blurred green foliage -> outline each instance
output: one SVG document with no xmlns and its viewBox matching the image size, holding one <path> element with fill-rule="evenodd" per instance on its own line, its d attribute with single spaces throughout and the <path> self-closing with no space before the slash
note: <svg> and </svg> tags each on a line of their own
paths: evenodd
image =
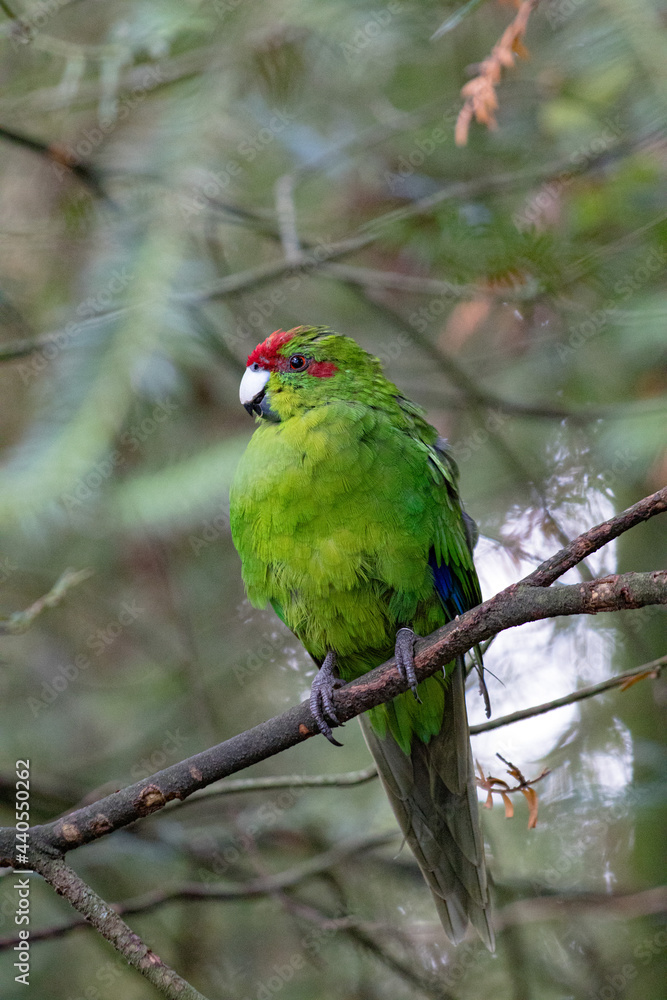
<svg viewBox="0 0 667 1000">
<path fill-rule="evenodd" d="M 503 75 L 496 132 L 473 124 L 467 147 L 453 145 L 460 90 L 515 14 L 511 3 L 462 3 L 268 0 L 127 0 L 12 3 L 0 30 L 0 358 L 0 573 L 2 614 L 26 608 L 69 566 L 95 572 L 22 635 L 2 638 L 1 821 L 12 823 L 14 761 L 31 759 L 33 819 L 46 821 L 81 800 L 122 786 L 274 715 L 305 695 L 313 666 L 273 615 L 247 606 L 228 529 L 226 489 L 252 428 L 236 392 L 247 353 L 274 328 L 325 322 L 380 355 L 390 375 L 451 441 L 461 467 L 463 497 L 483 532 L 476 557 L 488 597 L 573 535 L 665 484 L 667 477 L 667 141 L 667 8 L 663 0 L 543 0 L 531 17 L 525 41 L 531 57 Z M 473 739 L 481 766 L 502 777 L 498 751 L 532 777 L 547 765 L 537 830 L 529 831 L 523 802 L 509 823 L 499 807 L 483 815 L 500 930 L 495 958 L 475 941 L 453 950 L 444 940 L 418 871 L 399 843 L 351 855 L 326 874 L 267 897 L 235 902 L 175 902 L 127 919 L 152 948 L 210 998 L 402 998 L 406 995 L 611 1000 L 660 997 L 667 938 L 659 914 L 664 806 L 664 685 L 650 681 Z M 166 811 L 71 855 L 73 865 L 108 901 L 188 882 L 240 882 L 290 867 L 350 838 L 395 829 L 382 791 L 373 783 L 356 787 L 235 794 Z M 545 622 L 499 638 L 487 653 L 494 715 L 538 703 L 665 654 L 665 611 L 652 609 L 598 619 Z M 33 994 L 49 1000 L 136 1000 L 156 993 L 89 930 L 33 946 Z M 316 739 L 251 770 L 250 774 L 341 773 L 370 763 L 357 725 L 350 724 L 341 752 Z M 660 517 L 628 534 L 589 561 L 594 573 L 664 567 L 667 539 Z M 35 879 L 32 889 L 32 930 L 71 919 L 67 905 Z M 0 935 L 13 934 L 12 875 L 0 880 Z M 21 996 L 8 950 L 0 955 L 3 997 Z M 312 253 L 303 266 L 283 266 L 294 247 L 294 221 L 299 245 Z M 358 236 L 359 250 L 338 253 L 336 243 Z M 334 929 L 325 918 L 350 916 L 358 923 Z M 483 718 L 473 689 L 470 719 Z"/>
</svg>

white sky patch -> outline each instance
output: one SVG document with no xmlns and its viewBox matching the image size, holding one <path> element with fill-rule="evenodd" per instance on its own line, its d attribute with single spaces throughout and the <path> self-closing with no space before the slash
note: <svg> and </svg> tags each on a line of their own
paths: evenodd
<svg viewBox="0 0 667 1000">
<path fill-rule="evenodd" d="M 619 719 L 613 718 L 613 731 L 610 726 L 610 737 L 605 748 L 587 755 L 586 765 L 591 779 L 601 796 L 607 800 L 612 799 L 622 792 L 632 779 L 633 773 L 633 750 L 631 733 Z"/>
<path fill-rule="evenodd" d="M 582 686 L 598 682 L 612 674 L 611 665 L 614 647 L 614 633 L 601 627 L 592 628 L 588 618 L 572 617 L 531 623 L 503 632 L 494 640 L 485 657 L 486 667 L 498 675 L 498 680 L 486 673 L 494 718 L 559 698 Z M 498 752 L 525 770 L 525 765 L 538 762 L 551 753 L 579 718 L 580 705 L 572 704 L 509 726 L 472 737 L 473 754 L 487 771 L 502 778 L 504 766 L 495 756 Z M 530 559 L 514 556 L 490 539 L 481 538 L 475 554 L 484 597 L 488 598 L 533 570 L 537 564 Z M 558 505 L 558 522 L 570 538 L 614 514 L 611 500 L 598 491 L 590 490 L 582 502 Z M 518 540 L 522 551 L 537 559 L 545 559 L 559 547 L 543 530 L 539 511 L 518 511 L 505 524 L 504 532 Z M 623 789 L 632 774 L 631 746 L 626 744 L 624 751 L 616 740 L 613 751 L 596 753 L 591 765 L 597 773 L 590 778 L 616 794 Z M 597 576 L 615 571 L 615 553 L 613 543 L 589 558 L 589 566 Z M 476 683 L 473 677 L 469 683 L 468 708 L 471 725 L 485 721 L 482 699 L 476 696 Z M 566 583 L 582 579 L 575 568 L 562 578 Z"/>
</svg>

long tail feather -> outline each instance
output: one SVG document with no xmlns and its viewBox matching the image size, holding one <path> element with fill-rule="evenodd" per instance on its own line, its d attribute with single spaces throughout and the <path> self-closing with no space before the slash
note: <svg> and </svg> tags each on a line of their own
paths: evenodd
<svg viewBox="0 0 667 1000">
<path fill-rule="evenodd" d="M 368 718 L 362 717 L 362 729 L 401 829 L 434 896 L 437 910 L 447 936 L 456 944 L 464 937 L 470 921 L 491 952 L 495 948 L 493 931 L 489 921 L 489 901 L 474 768 L 470 743 L 465 700 L 463 660 L 459 658 L 451 675 L 446 694 L 442 729 L 426 744 L 413 737 L 410 756 L 406 756 L 390 734 L 381 739 L 374 731 Z"/>
</svg>

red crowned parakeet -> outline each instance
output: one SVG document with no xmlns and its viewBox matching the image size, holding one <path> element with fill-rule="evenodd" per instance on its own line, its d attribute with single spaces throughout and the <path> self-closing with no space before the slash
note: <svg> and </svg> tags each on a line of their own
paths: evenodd
<svg viewBox="0 0 667 1000">
<path fill-rule="evenodd" d="M 395 654 L 399 668 L 413 689 L 361 716 L 362 728 L 396 817 L 431 890 L 446 934 L 458 943 L 471 921 L 489 948 L 493 948 L 483 847 L 465 701 L 462 659 L 445 665 L 443 672 L 416 685 L 413 660 L 414 634 L 426 635 L 482 600 L 471 553 L 477 529 L 463 512 L 457 490 L 457 468 L 444 443 L 419 409 L 385 378 L 379 361 L 351 340 L 324 327 L 303 327 L 273 333 L 250 354 L 240 390 L 241 403 L 257 417 L 257 426 L 238 467 L 231 492 L 231 528 L 250 602 L 260 607 L 269 602 L 320 667 L 312 686 L 311 708 L 322 733 L 333 742 L 331 723 L 337 723 L 330 694 L 336 684 L 362 675 Z"/>
</svg>

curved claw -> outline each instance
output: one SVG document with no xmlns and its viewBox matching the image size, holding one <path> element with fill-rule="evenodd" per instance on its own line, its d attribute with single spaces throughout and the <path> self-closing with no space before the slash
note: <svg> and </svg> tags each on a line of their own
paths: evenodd
<svg viewBox="0 0 667 1000">
<path fill-rule="evenodd" d="M 336 660 L 335 653 L 329 651 L 312 683 L 309 704 L 311 712 L 321 734 L 325 736 L 332 745 L 339 747 L 343 745 L 333 737 L 332 730 L 329 721 L 335 725 L 343 725 L 338 719 L 332 697 L 333 691 L 343 685 L 343 681 L 334 674 Z"/>
<path fill-rule="evenodd" d="M 414 667 L 414 644 L 418 637 L 414 631 L 407 627 L 402 627 L 397 632 L 395 644 L 395 658 L 399 672 L 404 681 L 408 683 L 417 702 L 422 704 L 417 689 L 418 683 Z"/>
<path fill-rule="evenodd" d="M 490 698 L 484 676 L 483 667 L 476 663 L 475 668 L 477 670 L 479 682 L 479 694 L 483 699 L 485 708 L 485 712 L 487 719 L 491 717 L 491 707 Z"/>
</svg>

